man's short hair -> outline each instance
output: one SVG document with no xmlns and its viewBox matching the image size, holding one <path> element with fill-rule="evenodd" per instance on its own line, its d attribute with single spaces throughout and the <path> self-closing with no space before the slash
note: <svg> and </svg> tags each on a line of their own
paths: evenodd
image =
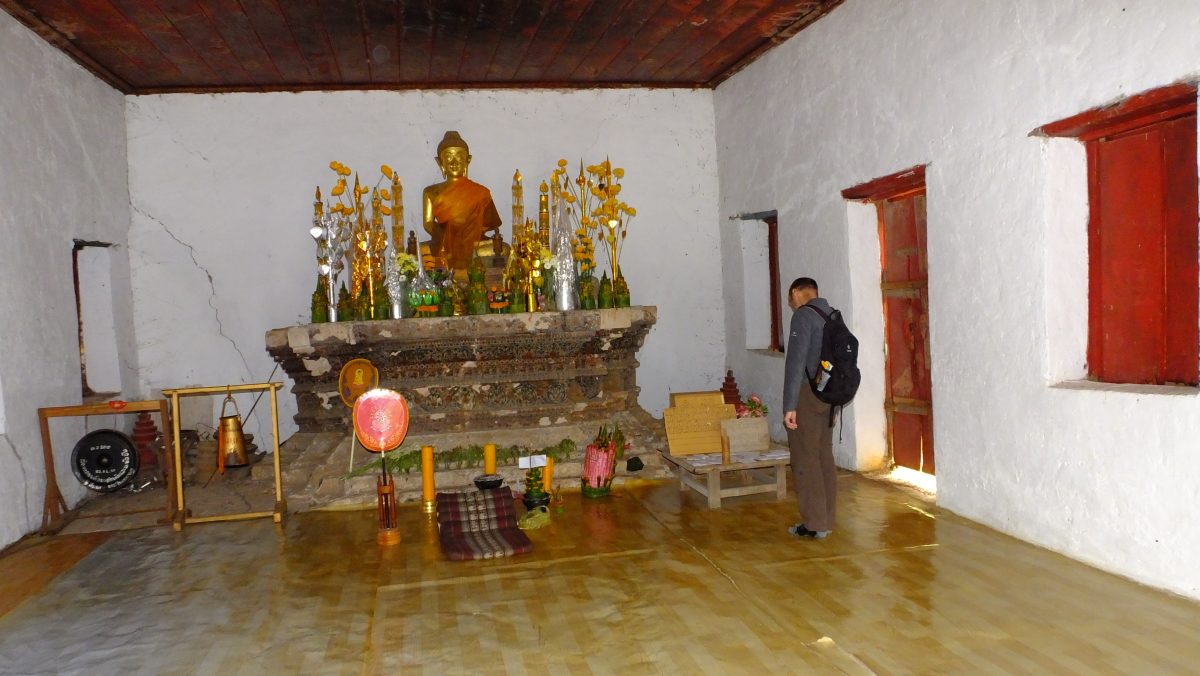
<svg viewBox="0 0 1200 676">
<path fill-rule="evenodd" d="M 807 277 L 800 277 L 793 281 L 789 289 L 789 294 L 795 290 L 810 289 L 817 293 L 819 293 L 818 283 L 814 279 Z"/>
</svg>

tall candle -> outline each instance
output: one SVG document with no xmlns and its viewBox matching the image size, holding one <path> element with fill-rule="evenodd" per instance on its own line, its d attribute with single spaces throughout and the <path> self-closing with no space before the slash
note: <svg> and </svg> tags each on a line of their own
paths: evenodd
<svg viewBox="0 0 1200 676">
<path fill-rule="evenodd" d="M 404 245 L 403 238 L 405 229 L 404 225 L 403 188 L 399 178 L 398 173 L 393 173 L 392 182 L 392 241 L 393 253 L 401 252 Z"/>
<path fill-rule="evenodd" d="M 513 241 L 516 242 L 520 226 L 524 223 L 523 185 L 521 173 L 517 170 L 514 174 L 512 189 L 512 221 Z"/>
<path fill-rule="evenodd" d="M 551 457 L 547 457 L 545 466 L 543 469 L 543 488 L 548 494 L 552 489 L 552 483 L 554 468 L 554 459 Z"/>
<path fill-rule="evenodd" d="M 485 444 L 484 449 L 484 474 L 492 474 L 496 473 L 496 448 L 495 444 Z"/>
<path fill-rule="evenodd" d="M 423 501 L 427 504 L 432 503 L 435 499 L 434 456 L 434 446 L 427 445 L 422 447 L 421 451 L 422 465 L 422 495 Z"/>
</svg>

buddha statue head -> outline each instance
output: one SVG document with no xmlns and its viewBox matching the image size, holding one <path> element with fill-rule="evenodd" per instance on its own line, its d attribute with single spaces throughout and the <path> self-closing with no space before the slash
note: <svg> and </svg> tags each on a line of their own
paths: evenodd
<svg viewBox="0 0 1200 676">
<path fill-rule="evenodd" d="M 466 177 L 471 159 L 468 146 L 457 131 L 447 131 L 437 148 L 436 161 L 444 177 L 448 180 Z"/>
</svg>

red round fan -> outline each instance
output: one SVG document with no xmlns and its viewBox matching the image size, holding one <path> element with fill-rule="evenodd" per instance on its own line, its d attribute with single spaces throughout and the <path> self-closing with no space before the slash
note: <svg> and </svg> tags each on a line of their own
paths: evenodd
<svg viewBox="0 0 1200 676">
<path fill-rule="evenodd" d="M 358 397 L 354 402 L 352 412 L 353 425 L 358 439 L 367 450 L 374 452 L 390 451 L 400 446 L 407 434 L 410 417 L 409 408 L 406 400 L 400 393 L 387 389 L 380 388 L 370 390 Z"/>
</svg>

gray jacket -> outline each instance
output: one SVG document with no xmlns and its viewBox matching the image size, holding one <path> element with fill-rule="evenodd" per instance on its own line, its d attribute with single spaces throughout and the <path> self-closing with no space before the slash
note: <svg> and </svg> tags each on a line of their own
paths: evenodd
<svg viewBox="0 0 1200 676">
<path fill-rule="evenodd" d="M 818 313 L 802 306 L 794 311 L 790 323 L 790 332 L 786 348 L 785 375 L 783 397 L 783 412 L 796 411 L 799 402 L 800 388 L 809 386 L 808 381 L 818 372 L 825 319 Z M 819 297 L 809 301 L 808 305 L 813 305 L 828 314 L 834 310 L 825 299 Z"/>
</svg>

